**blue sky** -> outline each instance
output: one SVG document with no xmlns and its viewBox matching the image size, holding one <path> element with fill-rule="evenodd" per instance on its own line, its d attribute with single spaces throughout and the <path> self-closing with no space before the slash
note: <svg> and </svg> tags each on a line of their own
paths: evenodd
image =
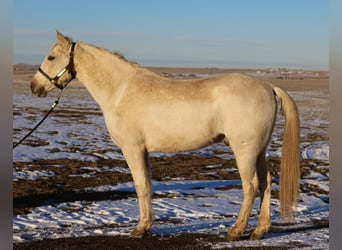
<svg viewBox="0 0 342 250">
<path fill-rule="evenodd" d="M 39 64 L 55 40 L 55 30 L 58 29 L 63 33 L 78 40 L 123 53 L 129 60 L 133 60 L 144 66 L 175 66 L 226 67 L 253 67 L 257 68 L 268 67 L 317 68 L 327 69 L 329 61 L 329 0 L 179 0 L 166 1 L 148 0 L 60 0 L 56 1 L 36 0 L 13 0 L 13 63 L 23 62 Z"/>
</svg>

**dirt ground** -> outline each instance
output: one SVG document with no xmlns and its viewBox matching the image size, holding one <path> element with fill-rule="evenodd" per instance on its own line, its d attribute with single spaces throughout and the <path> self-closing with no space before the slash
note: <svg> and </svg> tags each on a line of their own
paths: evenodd
<svg viewBox="0 0 342 250">
<path fill-rule="evenodd" d="M 123 199 L 130 197 L 136 197 L 135 193 L 121 193 L 114 191 L 100 193 L 96 192 L 80 192 L 75 190 L 88 187 L 132 181 L 131 175 L 117 172 L 98 173 L 94 178 L 84 178 L 79 175 L 91 172 L 79 166 L 97 166 L 120 165 L 128 168 L 124 161 L 114 160 L 103 160 L 96 162 L 88 162 L 73 160 L 60 160 L 56 162 L 52 160 L 39 160 L 30 163 L 30 168 L 36 170 L 53 170 L 58 175 L 54 178 L 43 179 L 34 181 L 22 180 L 14 182 L 13 187 L 14 192 L 13 196 L 14 214 L 23 214 L 28 213 L 30 209 L 40 205 L 81 200 L 86 201 Z M 140 238 L 132 238 L 121 236 L 101 236 L 55 239 L 48 239 L 13 245 L 15 249 L 103 249 L 103 245 L 108 249 L 211 249 L 210 245 L 225 241 L 224 235 L 192 234 L 185 233 L 178 235 L 156 235 L 148 234 Z M 222 164 L 222 169 L 231 169 L 236 170 L 235 160 L 226 160 L 216 157 L 205 157 L 190 155 L 177 155 L 172 157 L 151 158 L 152 178 L 161 181 L 180 176 L 192 180 L 240 179 L 237 171 L 223 171 L 214 176 L 206 175 L 213 170 L 205 167 L 209 165 Z M 302 174 L 319 165 L 326 164 L 317 160 L 301 160 Z M 278 177 L 280 159 L 271 157 L 268 161 L 269 168 L 273 177 Z M 313 185 L 301 185 L 301 192 L 326 193 Z M 317 228 L 329 226 L 327 221 L 317 221 Z M 18 168 L 26 167 L 27 163 L 16 162 L 13 166 Z M 69 168 L 54 168 L 55 164 L 67 165 Z M 272 197 L 278 197 L 278 193 L 272 191 Z M 80 177 L 70 178 L 70 174 L 76 174 Z M 248 239 L 249 231 L 241 239 Z M 270 233 L 276 232 L 276 228 L 271 227 Z M 244 249 L 267 249 L 265 248 L 240 248 Z M 225 188 L 233 188 L 233 185 Z"/>
<path fill-rule="evenodd" d="M 111 237 L 106 236 L 94 237 L 85 237 L 65 239 L 50 240 L 38 241 L 28 245 L 23 244 L 14 247 L 14 249 L 72 249 L 76 250 L 83 249 L 133 249 L 164 249 L 168 250 L 185 249 L 212 249 L 211 245 L 224 241 L 223 238 L 216 235 L 190 234 L 180 234 L 182 235 L 170 236 L 149 235 L 139 238 L 128 238 L 123 236 Z M 233 249 L 254 250 L 260 250 L 275 249 L 280 250 L 289 248 L 276 247 L 278 248 L 270 247 L 238 247 Z"/>
<path fill-rule="evenodd" d="M 57 160 L 46 160 L 43 159 L 31 162 L 14 162 L 14 168 L 23 168 L 29 165 L 30 169 L 52 171 L 56 172 L 56 176 L 52 178 L 39 179 L 34 181 L 26 180 L 20 180 L 13 182 L 13 214 L 27 214 L 31 208 L 45 204 L 82 200 L 86 201 L 120 199 L 131 197 L 136 197 L 135 193 L 126 193 L 114 191 L 105 192 L 79 191 L 75 190 L 102 185 L 114 184 L 132 181 L 131 175 L 126 173 L 112 172 L 97 173 L 94 178 L 84 178 L 79 175 L 92 171 L 79 166 L 115 166 L 119 165 L 128 168 L 126 162 L 118 160 L 111 160 L 103 159 L 96 162 L 86 162 L 73 159 Z M 124 236 L 100 236 L 54 239 L 47 239 L 25 243 L 15 244 L 13 249 L 211 249 L 211 246 L 219 242 L 225 242 L 224 235 L 192 234 L 185 233 L 177 235 L 163 235 L 147 234 L 140 238 L 132 238 Z M 236 164 L 234 160 L 225 160 L 215 156 L 207 157 L 180 154 L 172 157 L 166 157 L 150 158 L 153 179 L 163 181 L 173 178 L 180 177 L 192 180 L 216 180 L 239 179 L 239 175 L 236 169 Z M 285 81 L 272 78 L 273 83 L 289 90 L 296 89 L 323 89 L 328 92 L 328 78 Z M 307 160 L 301 159 L 302 176 L 309 170 L 321 171 L 316 166 L 328 163 L 317 160 Z M 28 71 L 19 71 L 14 73 L 14 82 L 26 84 L 33 75 L 32 69 Z M 268 158 L 268 165 L 273 177 L 278 177 L 280 158 Z M 154 68 L 155 72 L 169 74 L 185 74 L 189 72 L 174 69 Z M 301 185 L 301 192 L 326 193 L 314 185 Z M 232 171 L 219 171 L 214 175 L 207 174 L 213 171 L 204 166 L 222 164 L 221 169 L 232 169 Z M 246 247 L 237 249 L 289 249 L 287 248 L 265 247 Z M 328 221 L 317 221 L 315 227 L 329 227 Z M 57 168 L 52 165 L 68 165 L 68 168 Z M 242 240 L 247 239 L 250 231 L 243 235 Z M 271 226 L 270 233 L 275 233 L 277 229 Z M 271 197 L 278 197 L 278 192 L 273 192 Z M 322 135 L 312 135 L 314 140 Z M 205 69 L 211 73 L 215 73 L 213 69 Z M 79 177 L 70 178 L 71 173 Z M 74 84 L 73 89 L 79 86 Z M 202 69 L 201 73 L 207 73 Z M 190 72 L 194 72 L 193 68 Z"/>
</svg>

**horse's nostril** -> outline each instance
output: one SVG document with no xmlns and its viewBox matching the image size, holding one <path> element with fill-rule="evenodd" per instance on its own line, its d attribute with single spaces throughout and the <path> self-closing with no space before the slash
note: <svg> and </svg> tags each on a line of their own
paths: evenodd
<svg viewBox="0 0 342 250">
<path fill-rule="evenodd" d="M 35 91 L 35 87 L 31 82 L 31 91 L 34 95 Z"/>
<path fill-rule="evenodd" d="M 33 79 L 31 82 L 30 86 L 31 90 L 32 93 L 35 94 L 37 90 L 36 85 L 37 87 L 37 84 L 35 80 Z"/>
</svg>

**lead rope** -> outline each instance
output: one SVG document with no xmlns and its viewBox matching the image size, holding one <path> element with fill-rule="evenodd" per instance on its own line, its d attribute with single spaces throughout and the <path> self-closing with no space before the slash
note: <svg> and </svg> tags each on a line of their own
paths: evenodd
<svg viewBox="0 0 342 250">
<path fill-rule="evenodd" d="M 61 96 L 62 94 L 63 89 L 60 89 L 59 94 L 55 102 L 52 104 L 50 109 L 38 124 L 25 136 L 19 141 L 18 142 L 13 144 L 13 149 L 17 147 L 20 144 L 29 136 L 40 126 L 49 115 L 54 109 L 58 104 Z"/>
</svg>

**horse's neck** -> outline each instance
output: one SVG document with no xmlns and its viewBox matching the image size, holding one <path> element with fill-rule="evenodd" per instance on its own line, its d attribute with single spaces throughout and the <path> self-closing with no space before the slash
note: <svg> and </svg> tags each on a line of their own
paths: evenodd
<svg viewBox="0 0 342 250">
<path fill-rule="evenodd" d="M 103 109 L 113 97 L 114 99 L 116 94 L 125 86 L 121 86 L 126 83 L 126 79 L 131 76 L 134 66 L 108 51 L 99 49 L 90 45 L 78 42 L 75 52 L 75 69 L 77 73 L 77 79 L 83 83 L 95 100 Z"/>
</svg>

